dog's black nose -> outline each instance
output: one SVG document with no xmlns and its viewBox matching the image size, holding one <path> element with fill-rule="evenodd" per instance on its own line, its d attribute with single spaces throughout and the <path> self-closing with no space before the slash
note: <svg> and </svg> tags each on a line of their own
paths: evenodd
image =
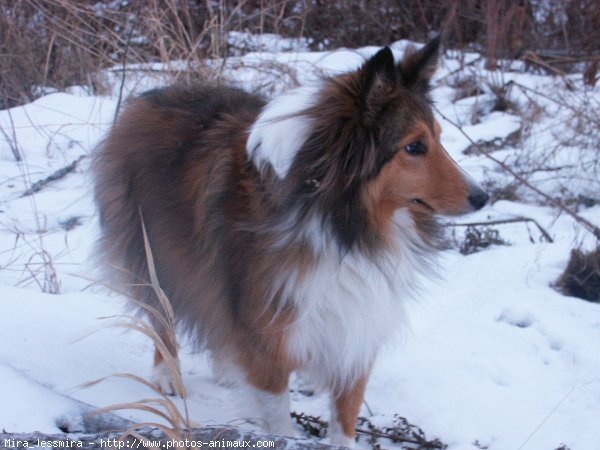
<svg viewBox="0 0 600 450">
<path fill-rule="evenodd" d="M 479 210 L 487 203 L 489 199 L 489 195 L 485 191 L 478 187 L 473 187 L 468 199 L 474 210 Z"/>
</svg>

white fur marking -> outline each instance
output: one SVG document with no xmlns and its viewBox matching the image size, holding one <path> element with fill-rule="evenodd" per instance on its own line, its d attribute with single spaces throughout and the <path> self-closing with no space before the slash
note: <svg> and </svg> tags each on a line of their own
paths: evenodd
<svg viewBox="0 0 600 450">
<path fill-rule="evenodd" d="M 226 387 L 230 387 L 241 386 L 245 384 L 245 374 L 235 361 L 232 353 L 225 349 L 223 349 L 213 354 L 212 363 L 213 374 L 216 381 L 219 384 Z"/>
<path fill-rule="evenodd" d="M 319 87 L 299 88 L 287 94 L 280 96 L 267 104 L 258 118 L 251 128 L 247 144 L 247 151 L 249 156 L 254 162 L 259 170 L 264 171 L 270 164 L 279 178 L 285 178 L 293 162 L 295 156 L 308 137 L 311 126 L 310 119 L 300 114 L 315 103 Z"/>
<path fill-rule="evenodd" d="M 158 365 L 154 366 L 151 379 L 152 383 L 156 385 L 163 394 L 168 395 L 175 395 L 176 392 L 174 379 L 168 366 L 163 360 Z"/>
<path fill-rule="evenodd" d="M 289 393 L 287 389 L 282 394 L 275 394 L 258 389 L 249 383 L 246 378 L 247 374 L 244 371 L 235 361 L 231 352 L 227 349 L 223 349 L 213 355 L 213 370 L 218 382 L 239 390 L 245 394 L 243 398 L 250 397 L 253 412 L 257 410 L 261 416 L 257 418 L 259 425 L 268 432 L 280 435 L 296 437 L 296 432 L 293 427 L 290 415 L 290 411 L 291 407 Z"/>
<path fill-rule="evenodd" d="M 262 414 L 261 418 L 264 422 L 263 424 L 266 431 L 274 434 L 293 437 L 296 437 L 297 434 L 292 425 L 290 414 L 291 406 L 289 393 L 287 389 L 282 394 L 274 394 L 256 388 L 249 385 L 247 387 L 254 398 L 256 403 Z"/>
<path fill-rule="evenodd" d="M 330 240 L 324 249 L 322 240 L 316 241 L 316 247 L 320 249 L 317 266 L 302 280 L 296 272 L 283 274 L 281 284 L 289 298 L 293 298 L 299 315 L 290 332 L 288 348 L 291 357 L 304 366 L 315 381 L 336 391 L 350 385 L 368 372 L 380 348 L 394 332 L 406 328 L 407 324 L 402 302 L 415 291 L 417 276 L 428 268 L 426 261 L 419 253 L 418 244 L 420 240 L 409 212 L 400 210 L 396 213 L 395 220 L 398 231 L 395 247 L 376 262 L 361 254 L 350 252 L 341 259 L 337 248 Z"/>
</svg>

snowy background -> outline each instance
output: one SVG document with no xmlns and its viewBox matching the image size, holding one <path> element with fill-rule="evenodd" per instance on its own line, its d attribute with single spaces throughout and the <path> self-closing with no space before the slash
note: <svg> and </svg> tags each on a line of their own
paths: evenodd
<svg viewBox="0 0 600 450">
<path fill-rule="evenodd" d="M 598 111 L 600 89 L 583 88 L 581 74 L 556 78 L 524 71 L 520 63 L 505 64 L 504 72 L 486 72 L 478 55 L 446 51 L 434 81 L 434 97 L 443 129 L 442 142 L 463 168 L 492 191 L 497 201 L 471 216 L 461 217 L 456 223 L 491 221 L 524 217 L 536 220 L 555 241 L 550 244 L 532 222 L 493 226 L 508 245 L 497 245 L 464 257 L 456 248 L 464 238 L 465 227 L 448 227 L 448 233 L 456 245 L 440 258 L 442 279 L 424 280 L 421 296 L 409 305 L 411 327 L 381 354 L 373 372 L 361 414 L 380 426 L 390 426 L 396 413 L 422 428 L 429 438 L 437 437 L 451 449 L 556 449 L 563 443 L 573 450 L 600 449 L 600 305 L 561 295 L 552 286 L 565 267 L 572 247 L 593 248 L 595 240 L 579 224 L 518 184 L 492 160 L 476 153 L 464 133 L 551 196 L 566 199 L 599 199 L 598 150 L 581 141 L 587 121 L 575 124 L 562 104 L 590 106 L 582 111 Z M 59 423 L 80 421 L 83 403 L 98 407 L 155 396 L 144 385 L 115 377 L 86 389 L 83 384 L 114 373 L 126 372 L 149 378 L 153 345 L 144 335 L 115 326 L 124 310 L 122 298 L 99 285 L 93 259 L 93 245 L 98 233 L 97 216 L 92 196 L 89 164 L 94 147 L 113 122 L 120 85 L 120 71 L 107 71 L 113 95 L 91 97 L 83 87 L 74 87 L 65 92 L 48 92 L 32 103 L 0 112 L 0 426 L 7 431 L 59 432 Z M 309 52 L 303 43 L 269 35 L 262 38 L 231 34 L 232 45 L 250 46 L 258 51 L 211 63 L 222 68 L 225 79 L 241 87 L 274 96 L 298 84 L 308 84 L 324 74 L 335 74 L 358 67 L 378 46 L 325 52 Z M 181 357 L 191 418 L 199 423 L 251 426 L 243 419 L 254 416 L 250 405 L 241 401 L 238 391 L 215 384 L 207 357 L 191 354 L 184 345 Z M 292 381 L 292 410 L 327 418 L 328 402 L 324 394 L 305 395 L 310 388 L 301 380 Z M 164 84 L 159 65 L 156 72 L 132 70 L 124 83 L 125 96 Z M 32 185 L 73 164 L 73 170 L 29 196 Z M 600 224 L 600 205 L 592 201 L 589 208 L 580 207 L 579 214 L 596 225 Z M 139 411 L 118 412 L 131 421 L 157 419 Z M 391 46 L 399 58 L 408 43 L 398 42 Z M 398 448 L 383 439 L 383 448 Z M 499 99 L 506 100 L 508 107 L 498 107 Z"/>
</svg>

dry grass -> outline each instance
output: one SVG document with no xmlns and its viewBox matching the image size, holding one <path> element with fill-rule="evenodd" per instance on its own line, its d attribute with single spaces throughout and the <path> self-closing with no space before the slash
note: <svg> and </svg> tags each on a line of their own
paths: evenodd
<svg viewBox="0 0 600 450">
<path fill-rule="evenodd" d="M 154 392 L 157 396 L 136 401 L 111 405 L 95 410 L 94 415 L 120 410 L 135 410 L 149 413 L 165 421 L 169 426 L 156 422 L 141 422 L 133 425 L 122 433 L 121 440 L 131 437 L 139 440 L 143 443 L 148 440 L 137 432 L 146 427 L 151 427 L 159 429 L 168 437 L 174 440 L 184 440 L 189 430 L 201 426 L 189 418 L 187 399 L 187 392 L 184 383 L 178 358 L 172 355 L 168 348 L 177 348 L 177 342 L 174 313 L 168 298 L 160 286 L 155 267 L 152 253 L 143 220 L 141 218 L 141 225 L 143 234 L 150 280 L 149 285 L 153 290 L 162 307 L 161 311 L 132 299 L 137 305 L 145 310 L 165 331 L 166 339 L 170 342 L 165 342 L 156 331 L 153 326 L 138 317 L 130 316 L 122 316 L 128 321 L 117 325 L 141 333 L 151 339 L 154 345 L 159 351 L 171 374 L 176 394 L 183 402 L 183 413 L 170 397 L 162 393 L 158 386 L 139 376 L 129 373 L 118 373 L 87 383 L 83 387 L 89 387 L 113 377 L 123 378 L 137 382 L 147 387 Z"/>
<path fill-rule="evenodd" d="M 315 48 L 355 47 L 375 43 L 386 44 L 402 38 L 426 40 L 432 32 L 443 32 L 447 46 L 477 49 L 488 56 L 487 67 L 495 68 L 500 58 L 522 57 L 537 70 L 553 70 L 557 66 L 573 68 L 580 62 L 585 63 L 586 80 L 591 84 L 596 82 L 600 55 L 596 44 L 600 39 L 600 14 L 592 0 L 571 0 L 564 6 L 559 2 L 548 2 L 538 5 L 529 1 L 497 0 L 482 2 L 474 0 L 439 2 L 432 0 L 416 0 L 409 2 L 342 0 L 328 2 L 301 0 L 155 0 L 133 2 L 50 0 L 4 0 L 0 5 L 0 109 L 31 101 L 50 87 L 60 90 L 73 85 L 85 85 L 95 93 L 107 93 L 107 81 L 101 70 L 118 64 L 126 71 L 132 64 L 160 62 L 170 69 L 174 81 L 212 78 L 221 75 L 203 64 L 206 58 L 225 58 L 231 54 L 227 38 L 230 31 L 258 33 L 272 32 L 291 37 L 309 36 Z M 339 17 L 344 19 L 344 27 L 339 26 Z"/>
<path fill-rule="evenodd" d="M 160 62 L 170 77 L 170 82 L 199 80 L 220 77 L 219 68 L 213 69 L 205 65 L 206 58 L 225 58 L 228 54 L 227 33 L 232 30 L 260 32 L 282 29 L 281 21 L 302 21 L 290 12 L 292 2 L 287 0 L 256 2 L 245 0 L 234 3 L 223 0 L 214 1 L 186 0 L 152 0 L 145 2 L 75 2 L 67 0 L 5 0 L 0 7 L 0 109 L 22 104 L 33 100 L 50 88 L 61 90 L 74 85 L 86 86 L 95 94 L 108 93 L 108 87 L 104 69 L 119 65 L 124 74 L 136 64 Z"/>
</svg>

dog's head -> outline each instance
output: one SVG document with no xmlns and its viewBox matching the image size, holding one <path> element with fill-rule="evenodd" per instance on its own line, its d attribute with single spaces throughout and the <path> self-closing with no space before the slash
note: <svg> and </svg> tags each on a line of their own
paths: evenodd
<svg viewBox="0 0 600 450">
<path fill-rule="evenodd" d="M 318 210 L 324 221 L 331 224 L 343 247 L 350 248 L 354 243 L 385 232 L 391 225 L 395 212 L 401 209 L 408 210 L 414 217 L 422 219 L 438 214 L 457 215 L 480 209 L 487 202 L 488 196 L 451 158 L 440 142 L 441 127 L 434 117 L 428 93 L 430 82 L 437 65 L 440 41 L 438 37 L 418 50 L 408 50 L 401 61 L 396 62 L 390 49 L 385 46 L 355 71 L 327 79 L 318 90 L 282 99 L 259 118 L 262 124 L 254 129 L 250 139 L 260 155 L 265 155 L 265 149 L 270 149 L 270 160 L 284 183 L 292 204 L 305 212 L 301 216 L 309 216 L 311 211 Z M 278 109 L 284 110 L 294 102 L 300 105 L 295 113 L 284 116 L 279 129 L 265 120 Z"/>
<path fill-rule="evenodd" d="M 371 121 L 378 148 L 376 153 L 380 159 L 372 164 L 377 175 L 370 184 L 368 191 L 374 203 L 387 204 L 384 208 L 395 209 L 404 207 L 421 212 L 456 215 L 480 209 L 488 201 L 488 196 L 450 157 L 440 141 L 441 127 L 432 114 L 431 105 L 428 97 L 429 83 L 437 65 L 439 42 L 438 37 L 418 51 L 409 51 L 399 63 L 395 64 L 390 50 L 386 48 L 381 50 L 367 62 L 357 75 L 362 80 L 365 98 L 365 114 L 367 121 Z"/>
</svg>

